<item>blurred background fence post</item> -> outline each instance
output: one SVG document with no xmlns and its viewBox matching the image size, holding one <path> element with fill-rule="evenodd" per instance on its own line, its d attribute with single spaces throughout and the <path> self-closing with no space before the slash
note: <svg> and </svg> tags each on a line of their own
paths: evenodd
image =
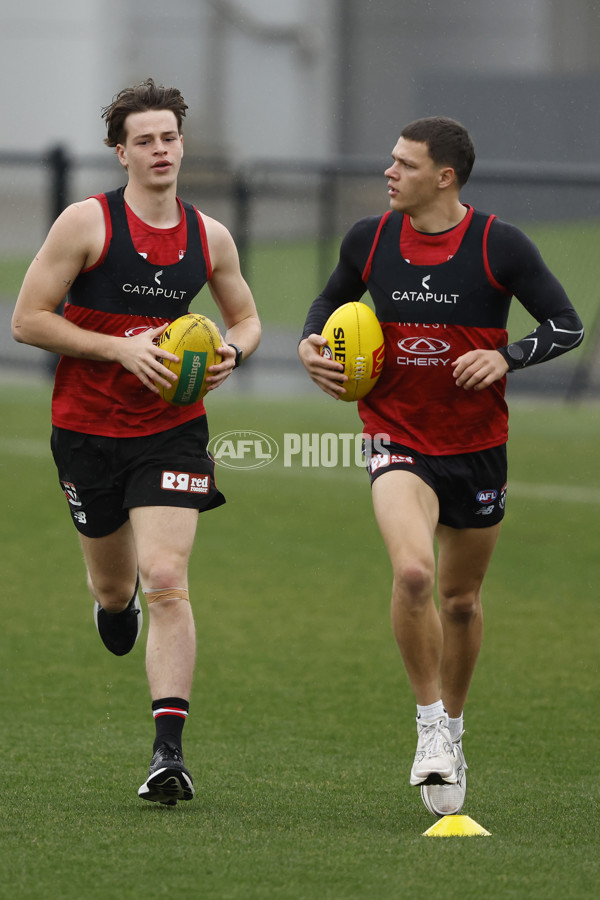
<svg viewBox="0 0 600 900">
<path fill-rule="evenodd" d="M 63 145 L 55 145 L 48 153 L 46 158 L 49 171 L 49 191 L 51 216 L 49 226 L 55 220 L 66 207 L 70 201 L 70 190 L 72 163 L 66 149 Z"/>
<path fill-rule="evenodd" d="M 295 350 L 308 305 L 322 288 L 336 262 L 341 238 L 353 220 L 385 210 L 386 202 L 383 160 L 362 158 L 317 161 L 259 160 L 233 165 L 218 157 L 186 156 L 180 179 L 180 194 L 227 225 L 236 241 L 244 274 L 255 294 L 265 329 L 263 344 L 252 365 L 255 375 L 264 367 L 271 385 L 278 383 L 275 374 L 288 376 L 297 363 Z M 587 328 L 583 346 L 548 366 L 534 367 L 509 378 L 509 390 L 559 397 L 570 402 L 600 396 L 600 302 L 598 252 L 600 245 L 600 166 L 588 164 L 512 162 L 478 160 L 463 194 L 465 201 L 519 225 L 535 240 L 548 264 L 565 286 Z M 64 145 L 56 144 L 43 154 L 0 153 L 0 183 L 6 175 L 25 185 L 40 178 L 40 189 L 18 213 L 23 229 L 13 228 L 13 211 L 8 205 L 3 214 L 5 243 L 19 239 L 22 246 L 12 252 L 0 244 L 0 274 L 5 273 L 0 290 L 0 316 L 9 317 L 25 269 L 43 239 L 49 219 L 51 223 L 70 202 L 123 182 L 122 175 L 111 156 L 72 155 Z M 0 367 L 32 367 L 32 349 L 15 344 L 4 334 Z M 521 337 L 536 325 L 518 303 L 513 301 L 509 323 L 510 337 Z M 307 389 L 304 373 L 296 367 L 297 390 Z M 33 243 L 33 230 L 24 219 L 26 213 L 39 228 L 40 237 Z M 57 361 L 52 356 L 39 364 L 51 374 Z M 260 391 L 261 380 L 255 377 L 251 383 Z"/>
</svg>

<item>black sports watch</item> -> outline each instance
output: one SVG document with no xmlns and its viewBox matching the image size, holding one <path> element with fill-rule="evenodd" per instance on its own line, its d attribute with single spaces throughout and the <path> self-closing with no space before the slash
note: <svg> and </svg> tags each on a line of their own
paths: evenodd
<svg viewBox="0 0 600 900">
<path fill-rule="evenodd" d="M 229 343 L 228 346 L 231 346 L 235 350 L 236 354 L 235 358 L 234 369 L 239 367 L 241 365 L 243 352 L 241 348 L 237 345 L 233 343 Z"/>
</svg>

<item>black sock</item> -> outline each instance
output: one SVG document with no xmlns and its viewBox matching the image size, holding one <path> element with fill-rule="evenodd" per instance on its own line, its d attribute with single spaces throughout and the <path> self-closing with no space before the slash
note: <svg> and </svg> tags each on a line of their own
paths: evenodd
<svg viewBox="0 0 600 900">
<path fill-rule="evenodd" d="M 181 698 L 169 697 L 153 701 L 152 708 L 156 729 L 156 736 L 153 749 L 154 753 L 160 744 L 166 743 L 176 747 L 181 751 L 182 745 L 182 732 L 189 709 L 189 702 Z"/>
</svg>

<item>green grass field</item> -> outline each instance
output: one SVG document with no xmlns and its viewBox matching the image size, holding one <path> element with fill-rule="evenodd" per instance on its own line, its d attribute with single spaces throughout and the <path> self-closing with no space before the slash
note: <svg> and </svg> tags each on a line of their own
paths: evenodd
<svg viewBox="0 0 600 900">
<path fill-rule="evenodd" d="M 301 330 L 308 307 L 322 286 L 318 272 L 319 252 L 317 244 L 311 240 L 253 244 L 250 248 L 245 274 L 252 287 L 264 324 Z M 589 221 L 525 226 L 524 230 L 538 245 L 547 263 L 564 285 L 575 306 L 586 324 L 591 324 L 597 314 L 600 301 L 596 287 L 596 268 L 597 248 L 600 242 L 600 223 Z M 30 258 L 0 258 L 0 298 L 15 300 Z M 515 336 L 521 335 L 532 327 L 532 318 L 516 302 L 512 304 L 509 326 Z M 332 270 L 337 261 L 339 242 L 333 242 L 328 255 Z"/>
<path fill-rule="evenodd" d="M 22 900 L 187 897 L 220 900 L 393 900 L 397 898 L 589 898 L 598 884 L 599 783 L 595 756 L 600 736 L 597 712 L 600 473 L 597 463 L 600 420 L 597 407 L 514 403 L 510 448 L 511 485 L 505 527 L 485 585 L 486 635 L 466 714 L 469 791 L 464 812 L 491 832 L 492 837 L 428 838 L 422 834 L 434 822 L 407 781 L 415 744 L 414 707 L 388 622 L 389 566 L 373 519 L 366 476 L 358 468 L 286 468 L 281 457 L 261 470 L 220 470 L 219 481 L 228 505 L 202 518 L 191 566 L 191 589 L 198 627 L 198 665 L 184 748 L 198 791 L 194 802 L 168 809 L 141 802 L 135 794 L 146 773 L 153 733 L 141 645 L 121 660 L 106 653 L 95 631 L 74 532 L 48 451 L 49 389 L 2 386 L 0 455 L 5 511 L 2 522 L 4 589 L 0 663 L 4 705 L 0 837 L 0 896 Z M 233 428 L 260 430 L 282 444 L 285 432 L 353 432 L 358 430 L 353 407 L 331 401 L 316 391 L 297 401 L 213 395 L 208 409 L 213 436 Z"/>
<path fill-rule="evenodd" d="M 319 282 L 318 265 L 318 247 L 311 241 L 256 244 L 250 248 L 246 273 L 253 290 L 264 324 L 293 328 L 300 331 L 310 304 L 324 285 Z M 562 283 L 587 327 L 591 328 L 600 312 L 600 297 L 596 285 L 597 249 L 600 243 L 600 224 L 595 221 L 537 225 L 529 224 L 523 228 L 539 247 L 546 262 Z M 513 301 L 509 319 L 509 332 L 512 339 L 519 339 L 537 324 L 518 302 Z M 337 241 L 329 251 L 331 270 L 336 265 L 339 246 Z"/>
</svg>

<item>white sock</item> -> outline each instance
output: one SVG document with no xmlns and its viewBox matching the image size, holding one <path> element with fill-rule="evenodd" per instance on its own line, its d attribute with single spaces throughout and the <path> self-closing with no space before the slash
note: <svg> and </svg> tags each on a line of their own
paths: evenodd
<svg viewBox="0 0 600 900">
<path fill-rule="evenodd" d="M 428 721 L 434 721 L 447 715 L 441 699 L 433 704 L 425 706 L 421 706 L 417 704 L 417 718 Z"/>
<path fill-rule="evenodd" d="M 459 741 L 464 729 L 463 726 L 463 714 L 461 713 L 460 717 L 456 718 L 449 718 L 449 729 L 452 740 L 455 742 Z"/>
</svg>

